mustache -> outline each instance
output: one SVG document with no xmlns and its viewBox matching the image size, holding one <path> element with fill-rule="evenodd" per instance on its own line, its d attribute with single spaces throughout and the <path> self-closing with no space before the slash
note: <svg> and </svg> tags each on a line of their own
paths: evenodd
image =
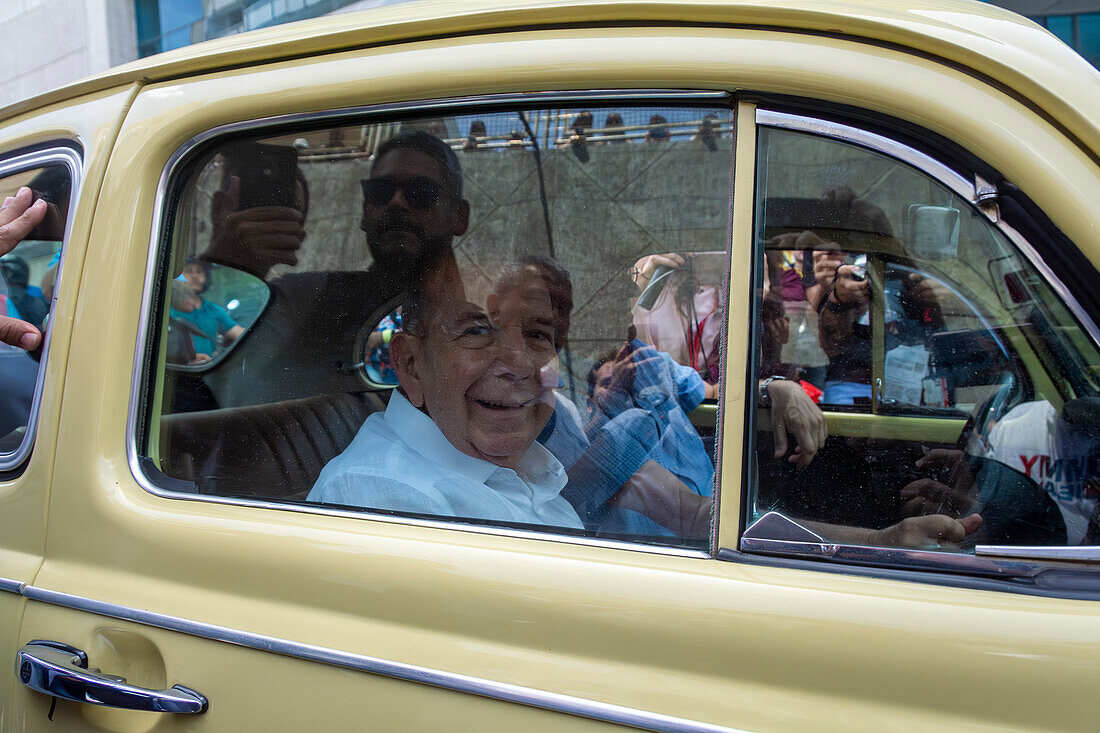
<svg viewBox="0 0 1100 733">
<path fill-rule="evenodd" d="M 380 236 L 390 231 L 394 231 L 401 230 L 408 231 L 418 236 L 423 236 L 423 229 L 413 218 L 402 212 L 398 211 L 389 211 L 382 215 L 370 228 L 370 233 L 375 236 Z"/>
</svg>

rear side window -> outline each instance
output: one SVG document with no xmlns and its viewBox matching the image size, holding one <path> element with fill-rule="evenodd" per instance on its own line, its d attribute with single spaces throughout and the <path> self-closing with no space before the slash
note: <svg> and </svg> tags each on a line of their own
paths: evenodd
<svg viewBox="0 0 1100 733">
<path fill-rule="evenodd" d="M 46 199 L 48 206 L 45 219 L 12 251 L 0 258 L 0 313 L 32 323 L 46 335 L 39 349 L 30 353 L 0 343 L 0 382 L 5 386 L 0 392 L 0 471 L 17 468 L 26 458 L 32 448 L 49 344 L 49 321 L 60 275 L 64 240 L 74 193 L 74 181 L 79 163 L 74 152 L 66 150 L 35 153 L 0 162 L 0 198 L 14 196 L 23 187 L 31 188 L 34 198 Z"/>
<path fill-rule="evenodd" d="M 174 175 L 172 227 L 165 234 L 144 447 L 162 486 L 220 498 L 333 511 L 700 547 L 710 538 L 715 479 L 714 443 L 725 312 L 733 122 L 729 109 L 670 104 L 657 106 L 468 110 L 426 118 L 357 119 L 328 128 L 272 129 L 212 140 Z"/>
<path fill-rule="evenodd" d="M 1093 335 L 1077 321 L 1029 256 L 1029 247 L 939 179 L 913 165 L 853 143 L 792 130 L 760 128 L 757 227 L 763 288 L 757 318 L 760 377 L 794 393 L 760 412 L 755 439 L 757 466 L 752 487 L 747 548 L 769 549 L 769 541 L 798 536 L 796 552 L 832 543 L 961 555 L 1015 555 L 1099 544 L 1100 358 Z M 799 422 L 799 408 L 825 416 L 828 428 L 826 440 L 810 440 L 812 457 L 793 439 L 783 446 L 771 428 L 778 421 Z"/>
</svg>

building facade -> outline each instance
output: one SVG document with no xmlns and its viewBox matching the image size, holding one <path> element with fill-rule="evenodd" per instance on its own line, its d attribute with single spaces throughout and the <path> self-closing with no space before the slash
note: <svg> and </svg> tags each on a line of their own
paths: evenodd
<svg viewBox="0 0 1100 733">
<path fill-rule="evenodd" d="M 0 106 L 131 60 L 215 38 L 297 20 L 409 1 L 405 0 L 0 0 L 0 40 L 9 60 L 0 71 Z M 1100 68 L 1100 0 L 997 0 L 996 4 L 1036 20 L 1093 64 Z"/>
</svg>

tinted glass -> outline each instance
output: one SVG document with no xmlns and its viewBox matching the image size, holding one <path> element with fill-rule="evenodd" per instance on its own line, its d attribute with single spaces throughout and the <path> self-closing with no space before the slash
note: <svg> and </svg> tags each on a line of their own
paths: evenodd
<svg viewBox="0 0 1100 733">
<path fill-rule="evenodd" d="M 57 165 L 31 169 L 0 179 L 0 199 L 12 196 L 23 186 L 31 188 L 35 196 L 46 200 L 48 208 L 44 220 L 12 251 L 0 258 L 0 313 L 29 322 L 45 332 L 51 310 L 71 192 L 71 175 L 66 167 Z M 29 445 L 35 405 L 40 391 L 41 368 L 44 361 L 41 349 L 28 353 L 18 348 L 0 344 L 0 432 L 0 465 L 18 459 L 18 454 Z"/>
<path fill-rule="evenodd" d="M 790 131 L 762 128 L 758 188 L 762 277 L 759 362 L 762 377 L 781 377 L 773 387 L 789 392 L 762 412 L 755 445 L 759 472 L 751 495 L 754 518 L 775 510 L 836 542 L 968 552 L 976 545 L 1073 545 L 1095 543 L 1100 452 L 1100 361 L 1096 346 L 1028 260 L 986 216 L 930 176 L 886 156 L 837 141 Z M 827 437 L 802 426 L 823 416 L 827 422 Z M 784 443 L 771 427 L 778 419 L 793 437 Z"/>
<path fill-rule="evenodd" d="M 148 452 L 163 473 L 201 492 L 338 508 L 683 545 L 702 545 L 709 535 L 715 470 L 713 453 L 725 304 L 733 122 L 727 109 L 625 107 L 516 111 L 355 124 L 222 141 L 199 154 L 177 180 L 174 229 L 168 233 L 159 336 L 162 345 L 181 332 L 163 314 L 171 291 L 186 296 L 188 263 L 209 268 L 211 282 L 229 282 L 232 271 L 263 280 L 271 296 L 254 323 L 223 355 L 196 368 L 164 355 L 154 368 Z"/>
</svg>

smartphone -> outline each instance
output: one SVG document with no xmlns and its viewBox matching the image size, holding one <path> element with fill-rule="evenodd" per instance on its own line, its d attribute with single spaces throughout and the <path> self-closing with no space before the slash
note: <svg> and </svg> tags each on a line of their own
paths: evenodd
<svg viewBox="0 0 1100 733">
<path fill-rule="evenodd" d="M 867 258 L 866 253 L 854 256 L 848 256 L 846 263 L 852 266 L 851 275 L 852 279 L 861 282 L 867 279 Z"/>
<path fill-rule="evenodd" d="M 289 146 L 266 145 L 250 141 L 242 141 L 229 146 L 222 151 L 225 162 L 224 186 L 228 187 L 232 176 L 237 176 L 239 180 L 238 210 L 265 206 L 296 207 L 297 151 Z"/>
</svg>

